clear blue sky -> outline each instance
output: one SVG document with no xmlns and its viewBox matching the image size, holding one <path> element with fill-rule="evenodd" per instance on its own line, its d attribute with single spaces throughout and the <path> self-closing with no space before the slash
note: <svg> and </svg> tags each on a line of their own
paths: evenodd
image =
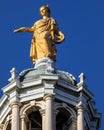
<svg viewBox="0 0 104 130">
<path fill-rule="evenodd" d="M 56 65 L 58 69 L 66 71 L 73 74 L 78 81 L 78 75 L 82 72 L 84 72 L 87 78 L 86 81 L 89 88 L 94 94 L 94 98 L 96 101 L 96 106 L 98 110 L 104 114 L 104 76 L 104 0 L 61 0 L 59 1 L 51 0 L 2 0 L 0 2 L 0 88 L 4 87 L 8 82 L 8 80 L 11 76 L 9 71 L 14 67 L 18 70 L 18 73 L 25 69 L 33 67 L 29 57 L 29 53 L 31 41 L 32 34 L 28 33 L 24 33 L 14 34 L 13 30 L 23 26 L 31 27 L 34 23 L 36 21 L 41 18 L 39 11 L 39 7 L 43 5 L 48 4 L 51 9 L 51 17 L 57 20 L 60 29 L 65 35 L 65 41 L 61 44 L 57 46 L 58 53 L 57 54 L 57 61 Z M 102 121 L 102 126 L 100 130 L 104 130 L 104 117 Z M 0 97 L 2 93 L 0 90 Z"/>
</svg>

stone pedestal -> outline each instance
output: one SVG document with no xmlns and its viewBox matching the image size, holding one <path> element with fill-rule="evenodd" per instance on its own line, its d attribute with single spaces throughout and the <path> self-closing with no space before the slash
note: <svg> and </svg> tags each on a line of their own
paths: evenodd
<svg viewBox="0 0 104 130">
<path fill-rule="evenodd" d="M 51 59 L 47 57 L 46 57 L 39 59 L 36 63 L 34 68 L 36 69 L 40 68 L 44 68 L 45 70 L 46 75 L 48 73 L 54 73 L 55 69 L 55 62 Z"/>
</svg>

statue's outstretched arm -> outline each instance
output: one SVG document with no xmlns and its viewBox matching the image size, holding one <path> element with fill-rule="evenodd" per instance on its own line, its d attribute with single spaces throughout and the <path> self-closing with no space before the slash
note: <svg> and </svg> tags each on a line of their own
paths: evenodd
<svg viewBox="0 0 104 130">
<path fill-rule="evenodd" d="M 32 27 L 33 28 L 22 27 L 13 31 L 16 33 L 21 32 L 34 32 L 34 28 Z"/>
</svg>

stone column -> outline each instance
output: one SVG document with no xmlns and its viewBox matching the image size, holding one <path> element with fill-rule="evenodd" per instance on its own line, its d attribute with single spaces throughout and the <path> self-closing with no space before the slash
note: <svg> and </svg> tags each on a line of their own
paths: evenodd
<svg viewBox="0 0 104 130">
<path fill-rule="evenodd" d="M 20 103 L 16 101 L 12 103 L 11 102 L 10 106 L 12 109 L 12 117 L 11 126 L 11 130 L 19 130 L 19 109 Z"/>
<path fill-rule="evenodd" d="M 84 130 L 84 108 L 82 106 L 78 106 L 77 109 L 77 130 Z"/>
<path fill-rule="evenodd" d="M 44 127 L 46 126 L 45 123 L 45 109 L 41 109 L 39 110 L 42 117 L 42 130 L 43 130 L 47 129 Z"/>
<path fill-rule="evenodd" d="M 20 119 L 21 117 L 21 130 L 26 130 L 27 129 L 26 122 L 28 119 L 27 120 L 27 115 L 23 114 L 24 115 L 21 115 Z"/>
<path fill-rule="evenodd" d="M 46 129 L 44 130 L 53 130 L 53 95 L 51 94 L 47 94 L 44 98 L 46 102 L 46 118 L 44 119 L 46 119 L 45 123 L 46 125 Z"/>
</svg>

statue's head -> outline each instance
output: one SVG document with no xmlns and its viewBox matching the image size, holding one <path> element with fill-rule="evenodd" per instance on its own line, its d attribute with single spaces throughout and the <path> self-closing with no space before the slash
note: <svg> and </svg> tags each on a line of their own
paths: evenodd
<svg viewBox="0 0 104 130">
<path fill-rule="evenodd" d="M 50 7 L 49 9 L 48 5 L 47 5 L 40 7 L 40 14 L 43 16 L 50 16 Z"/>
</svg>

